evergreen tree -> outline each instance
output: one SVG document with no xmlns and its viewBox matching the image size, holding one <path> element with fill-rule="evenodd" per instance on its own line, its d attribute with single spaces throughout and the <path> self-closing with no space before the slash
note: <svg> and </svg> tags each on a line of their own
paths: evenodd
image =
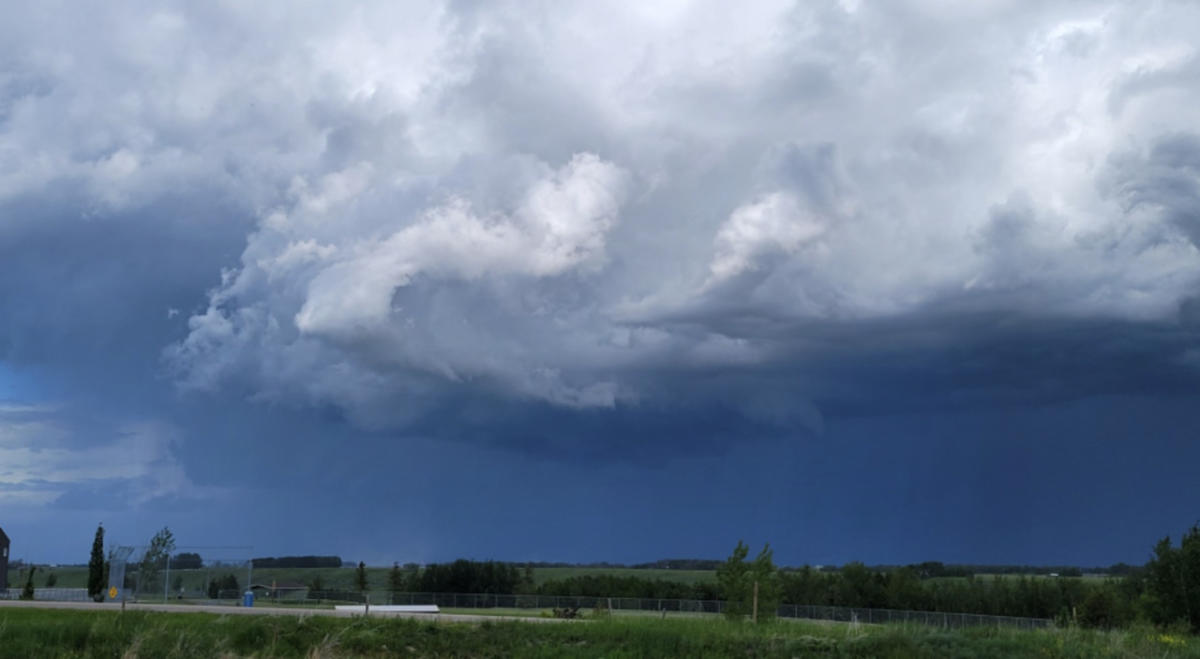
<svg viewBox="0 0 1200 659">
<path fill-rule="evenodd" d="M 536 583 L 535 579 L 534 570 L 531 563 L 526 563 L 523 569 L 521 584 L 522 592 L 535 592 Z"/>
<path fill-rule="evenodd" d="M 398 562 L 394 562 L 393 566 L 389 574 L 389 589 L 392 593 L 401 592 L 404 590 L 405 580 L 405 576 Z"/>
<path fill-rule="evenodd" d="M 20 599 L 25 600 L 33 600 L 35 596 L 34 583 L 34 575 L 37 570 L 37 566 L 29 565 L 27 580 L 20 595 Z"/>
<path fill-rule="evenodd" d="M 365 592 L 369 586 L 367 573 L 365 563 L 360 561 L 356 571 L 355 580 L 356 586 L 360 592 Z"/>
<path fill-rule="evenodd" d="M 717 570 L 717 579 L 722 597 L 726 600 L 724 614 L 728 618 L 732 620 L 740 620 L 750 613 L 749 606 L 750 587 L 749 570 L 745 562 L 749 552 L 749 547 L 741 539 L 730 556 Z"/>
<path fill-rule="evenodd" d="M 218 599 L 224 597 L 231 597 L 236 598 L 241 591 L 240 586 L 235 575 L 228 574 L 224 576 L 210 581 L 207 590 L 208 597 L 211 599 Z"/>
<path fill-rule="evenodd" d="M 97 528 L 94 538 L 88 568 L 87 594 L 95 601 L 102 601 L 105 582 L 105 564 L 103 547 L 104 539 L 104 529 L 101 523 Z"/>
<path fill-rule="evenodd" d="M 773 552 L 768 543 L 763 548 L 750 566 L 749 575 L 751 579 L 751 598 L 753 595 L 755 586 L 757 586 L 757 620 L 761 622 L 774 620 L 781 601 L 782 589 L 777 569 L 773 562 Z"/>
</svg>

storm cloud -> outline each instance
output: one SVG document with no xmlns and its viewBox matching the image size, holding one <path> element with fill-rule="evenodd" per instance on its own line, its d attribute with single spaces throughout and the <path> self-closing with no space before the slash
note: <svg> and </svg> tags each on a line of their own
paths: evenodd
<svg viewBox="0 0 1200 659">
<path fill-rule="evenodd" d="M 912 352 L 904 369 L 920 380 L 946 368 L 946 346 L 976 344 L 974 358 L 989 361 L 988 343 L 1034 343 L 1057 326 L 1170 323 L 1196 287 L 1194 119 L 1151 96 L 1189 97 L 1190 46 L 1167 38 L 1183 7 L 1127 15 L 1113 7 L 1012 15 L 1003 6 L 968 11 L 914 6 L 901 13 L 832 4 L 815 8 L 785 7 L 720 22 L 710 7 L 633 20 L 554 11 L 516 26 L 498 11 L 443 16 L 431 64 L 457 73 L 406 96 L 391 71 L 342 70 L 343 103 L 390 120 L 375 124 L 369 144 L 349 138 L 347 126 L 309 126 L 325 134 L 324 148 L 272 207 L 263 210 L 245 251 L 166 357 L 185 385 L 209 388 L 239 378 L 257 395 L 334 403 L 365 424 L 403 427 L 414 414 L 458 392 L 584 408 L 652 409 L 685 397 L 775 399 L 803 409 L 849 385 L 809 345 L 840 333 L 842 364 L 901 349 Z M 706 388 L 664 386 L 669 374 L 714 373 L 720 382 Z M 589 39 L 565 39 L 579 20 L 593 25 Z M 967 27 L 992 24 L 996 39 L 976 40 Z M 941 49 L 908 37 L 937 29 Z M 1077 347 L 1103 361 L 1112 346 Z M 1182 357 L 1187 339 L 1157 345 Z M 971 319 L 989 315 L 1014 318 L 982 327 Z M 912 346 L 908 337 L 922 331 L 938 338 Z M 987 395 L 958 380 L 959 396 Z M 688 29 L 687 56 L 674 47 Z M 790 370 L 783 382 L 763 373 Z M 1131 338 L 1130 352 L 1151 349 Z"/>
<path fill-rule="evenodd" d="M 268 430 L 281 409 L 326 424 L 325 440 L 382 447 L 416 441 L 580 464 L 661 468 L 680 456 L 718 459 L 758 442 L 837 443 L 840 428 L 892 415 L 1020 413 L 1108 397 L 1193 395 L 1200 386 L 1200 120 L 1199 8 L 1186 3 L 761 2 L 749 8 L 680 2 L 641 7 L 452 3 L 163 6 L 128 3 L 86 7 L 48 3 L 7 8 L 0 44 L 0 365 L 24 384 L 8 397 L 61 406 L 60 430 L 98 413 L 111 428 L 159 428 L 155 459 L 177 471 L 172 488 L 130 484 L 129 500 L 220 498 L 233 486 L 203 449 L 238 440 L 269 453 L 296 440 L 295 420 Z M 207 405 L 257 428 L 210 437 Z M 29 491 L 38 461 L 0 480 L 18 494 Z M 32 442 L 0 416 L 8 452 Z"/>
</svg>

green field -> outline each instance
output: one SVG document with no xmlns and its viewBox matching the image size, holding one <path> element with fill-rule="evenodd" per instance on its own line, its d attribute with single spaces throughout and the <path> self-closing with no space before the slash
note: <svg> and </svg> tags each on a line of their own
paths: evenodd
<svg viewBox="0 0 1200 659">
<path fill-rule="evenodd" d="M 45 587 L 48 576 L 53 573 L 57 579 L 56 588 L 79 588 L 86 587 L 87 573 L 87 567 L 39 567 L 35 577 L 35 587 L 40 588 Z M 8 583 L 10 588 L 18 588 L 24 585 L 24 576 L 21 570 L 10 567 L 8 571 Z"/>
<path fill-rule="evenodd" d="M 547 581 L 564 579 L 582 576 L 596 576 L 637 577 L 645 579 L 659 579 L 690 584 L 702 582 L 716 582 L 715 572 L 706 570 L 641 569 L 630 568 L 553 567 L 555 568 L 534 568 L 534 582 L 539 585 Z"/>
<path fill-rule="evenodd" d="M 1057 577 L 1044 574 L 976 574 L 975 577 L 979 579 L 990 579 L 1015 580 L 1020 578 L 1033 579 L 1080 579 L 1088 581 L 1102 581 L 1117 578 L 1107 574 L 1084 573 L 1080 576 L 1072 577 Z"/>
<path fill-rule="evenodd" d="M 228 616 L 194 613 L 157 613 L 0 608 L 0 657 L 143 657 L 166 658 L 213 657 L 373 657 L 396 656 L 431 657 L 876 657 L 880 658 L 967 657 L 989 658 L 1026 657 L 1058 658 L 1109 657 L 1200 657 L 1200 639 L 1182 634 L 1165 634 L 1149 630 L 1098 632 L 1073 629 L 1033 631 L 982 629 L 947 631 L 919 627 L 859 626 L 788 622 L 756 626 L 716 620 L 622 618 L 561 624 L 536 624 L 506 621 L 465 624 L 449 624 L 415 620 L 269 616 Z"/>
<path fill-rule="evenodd" d="M 537 586 L 549 581 L 589 575 L 633 576 L 648 579 L 659 579 L 690 584 L 715 581 L 715 572 L 704 570 L 566 567 L 534 568 L 534 579 Z M 335 568 L 260 568 L 253 571 L 253 582 L 260 584 L 308 584 L 319 577 L 326 588 L 332 590 L 354 590 L 355 567 Z M 236 575 L 241 585 L 245 587 L 246 567 L 220 567 L 197 570 L 177 571 L 174 575 L 183 575 L 185 591 L 202 590 L 209 578 L 231 573 Z M 81 588 L 86 586 L 87 570 L 82 567 L 40 568 L 34 580 L 37 587 L 44 587 L 49 573 L 57 575 L 57 588 Z M 367 567 L 371 590 L 381 592 L 387 589 L 389 567 Z M 977 574 L 977 579 L 1016 579 L 1022 576 L 1033 579 L 1049 579 L 1056 578 L 1043 575 L 1005 575 Z M 18 587 L 23 584 L 17 569 L 9 569 L 9 587 Z M 1107 575 L 1085 574 L 1081 578 L 1088 581 L 1100 581 L 1111 578 Z M 934 580 L 960 580 L 964 577 L 942 577 Z"/>
<path fill-rule="evenodd" d="M 689 583 L 716 580 L 713 571 L 694 570 L 566 567 L 534 568 L 534 582 L 539 585 L 548 581 L 588 575 L 634 576 L 649 579 L 659 579 Z M 279 584 L 309 584 L 319 577 L 325 588 L 331 590 L 355 590 L 355 567 L 335 568 L 260 568 L 252 571 L 253 583 L 266 585 Z M 185 592 L 198 592 L 204 590 L 208 579 L 232 573 L 236 576 L 241 586 L 246 586 L 246 567 L 217 567 L 197 570 L 172 571 L 171 581 L 182 576 Z M 55 588 L 86 588 L 87 567 L 40 568 L 35 577 L 35 587 L 45 587 L 48 576 L 54 574 L 57 580 Z M 390 567 L 367 567 L 371 591 L 386 591 Z M 24 583 L 18 570 L 9 568 L 9 587 L 20 587 Z"/>
</svg>

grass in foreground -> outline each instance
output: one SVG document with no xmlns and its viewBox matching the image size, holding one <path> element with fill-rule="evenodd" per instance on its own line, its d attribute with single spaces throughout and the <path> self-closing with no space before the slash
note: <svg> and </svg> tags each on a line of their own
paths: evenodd
<svg viewBox="0 0 1200 659">
<path fill-rule="evenodd" d="M 665 620 L 626 618 L 567 624 L 537 624 L 503 621 L 474 624 L 441 624 L 412 620 L 226 616 L 203 614 L 13 609 L 0 611 L 0 656 L 5 657 L 498 657 L 958 657 L 1200 657 L 1200 638 L 1145 630 L 1107 633 L 1077 630 L 1018 631 L 987 629 L 948 631 L 926 628 L 874 627 L 791 622 L 759 626 L 711 620 Z"/>
</svg>

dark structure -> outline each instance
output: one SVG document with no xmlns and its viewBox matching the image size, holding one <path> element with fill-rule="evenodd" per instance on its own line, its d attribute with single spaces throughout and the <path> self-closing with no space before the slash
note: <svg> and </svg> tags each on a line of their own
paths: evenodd
<svg viewBox="0 0 1200 659">
<path fill-rule="evenodd" d="M 0 531 L 0 592 L 6 591 L 8 587 L 7 577 L 10 540 L 1 528 Z"/>
</svg>

